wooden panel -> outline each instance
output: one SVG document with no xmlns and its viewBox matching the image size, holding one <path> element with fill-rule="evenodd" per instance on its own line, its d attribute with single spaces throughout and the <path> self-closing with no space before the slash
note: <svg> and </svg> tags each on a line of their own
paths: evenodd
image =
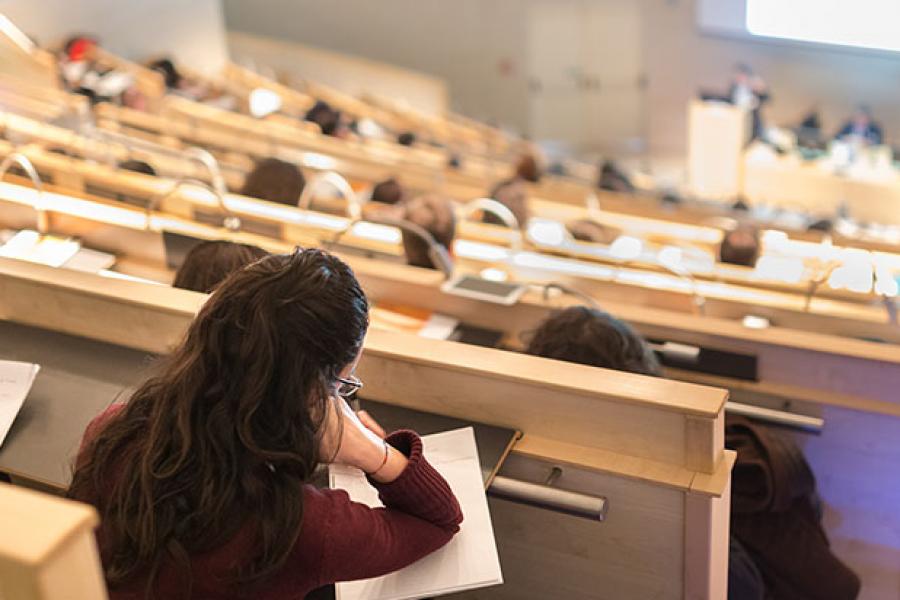
<svg viewBox="0 0 900 600">
<path fill-rule="evenodd" d="M 685 463 L 688 469 L 709 473 L 713 472 L 718 465 L 722 458 L 722 450 L 724 446 L 724 413 L 714 418 L 700 418 L 692 416 L 685 416 L 685 441 L 686 445 L 685 452 Z"/>
<path fill-rule="evenodd" d="M 607 497 L 609 510 L 606 521 L 598 523 L 492 499 L 491 510 L 505 581 L 503 586 L 490 591 L 489 598 L 567 598 L 613 600 L 654 598 L 659 599 L 681 599 L 683 591 L 684 494 L 676 490 L 612 476 L 563 467 L 563 473 L 554 485 L 562 489 Z M 540 483 L 546 477 L 553 464 L 524 459 L 514 454 L 506 462 L 500 474 Z"/>
<path fill-rule="evenodd" d="M 179 341 L 196 311 L 205 299 L 205 295 L 165 287 L 111 279 L 8 259 L 0 259 L 0 318 L 114 343 L 128 347 L 161 353 L 166 352 Z"/>
<path fill-rule="evenodd" d="M 543 437 L 592 448 L 601 448 L 637 457 L 652 458 L 676 465 L 684 465 L 686 444 L 683 416 L 671 410 L 690 411 L 697 399 L 716 407 L 724 396 L 702 398 L 688 390 L 670 390 L 672 402 L 687 401 L 679 407 L 657 401 L 666 393 L 655 389 L 657 381 L 672 385 L 655 378 L 631 376 L 629 381 L 613 376 L 621 373 L 476 347 L 465 347 L 465 352 L 456 344 L 406 336 L 391 332 L 372 330 L 369 334 L 364 355 L 357 372 L 366 383 L 367 395 L 373 399 L 457 417 L 466 416 L 480 422 L 511 427 Z M 384 354 L 379 348 L 403 343 L 404 356 Z M 715 465 L 694 461 L 696 470 L 712 471 Z M 565 389 L 551 381 L 567 381 Z M 616 399 L 629 397 L 627 405 Z"/>
<path fill-rule="evenodd" d="M 99 521 L 95 510 L 90 506 L 0 483 L 0 518 L 3 534 L 0 538 L 0 596 L 12 600 L 49 600 L 60 598 L 75 600 L 101 600 L 107 597 L 93 530 Z"/>
<path fill-rule="evenodd" d="M 685 495 L 685 519 L 684 526 L 685 544 L 684 557 L 685 565 L 684 592 L 683 599 L 688 600 L 723 599 L 727 597 L 730 525 L 729 521 L 731 493 L 729 481 L 722 496 L 717 498 L 689 493 Z"/>
</svg>

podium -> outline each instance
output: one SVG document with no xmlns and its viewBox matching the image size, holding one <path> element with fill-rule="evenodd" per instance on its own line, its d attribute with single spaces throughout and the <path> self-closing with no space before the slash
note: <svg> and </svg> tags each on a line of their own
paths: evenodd
<svg viewBox="0 0 900 600">
<path fill-rule="evenodd" d="M 752 132 L 750 111 L 723 102 L 692 100 L 689 105 L 688 134 L 688 179 L 691 192 L 703 199 L 729 199 L 737 197 L 742 185 L 742 154 Z"/>
</svg>

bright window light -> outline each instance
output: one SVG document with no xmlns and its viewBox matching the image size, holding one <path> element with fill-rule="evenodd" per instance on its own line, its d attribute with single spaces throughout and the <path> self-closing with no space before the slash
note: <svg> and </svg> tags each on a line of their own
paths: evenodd
<svg viewBox="0 0 900 600">
<path fill-rule="evenodd" d="M 747 0 L 746 22 L 748 31 L 755 35 L 768 37 L 879 50 L 900 51 L 900 38 L 897 34 L 897 24 L 900 19 L 900 1 L 891 0 Z"/>
</svg>

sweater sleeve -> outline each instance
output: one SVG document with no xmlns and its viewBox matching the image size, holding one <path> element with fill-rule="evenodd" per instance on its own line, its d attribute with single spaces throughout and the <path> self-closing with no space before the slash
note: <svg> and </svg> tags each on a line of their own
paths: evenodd
<svg viewBox="0 0 900 600">
<path fill-rule="evenodd" d="M 384 508 L 370 508 L 363 504 L 351 501 L 347 493 L 341 490 L 320 491 L 325 501 L 326 536 L 319 571 L 320 585 L 379 576 L 403 568 L 445 545 L 458 530 L 463 517 L 458 503 L 447 483 L 423 456 L 421 439 L 413 431 L 401 430 L 390 435 L 386 441 L 409 458 L 408 466 L 395 481 L 385 484 L 370 481 L 378 491 Z"/>
</svg>

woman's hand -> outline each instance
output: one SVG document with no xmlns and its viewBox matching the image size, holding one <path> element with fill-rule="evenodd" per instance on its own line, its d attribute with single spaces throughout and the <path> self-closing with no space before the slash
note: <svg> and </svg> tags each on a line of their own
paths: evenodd
<svg viewBox="0 0 900 600">
<path fill-rule="evenodd" d="M 354 412 L 343 398 L 333 398 L 329 405 L 331 410 L 325 425 L 326 429 L 320 450 L 323 457 L 331 458 L 332 462 L 355 467 L 370 475 L 377 481 L 385 483 L 395 480 L 404 470 L 408 462 L 406 457 L 384 441 L 385 433 L 378 423 L 365 411 Z"/>
<path fill-rule="evenodd" d="M 377 470 L 383 460 L 385 451 L 384 430 L 363 410 L 358 416 L 342 397 L 330 398 L 330 413 L 327 417 L 321 449 L 323 458 L 337 463 L 356 467 L 368 473 Z"/>
</svg>

